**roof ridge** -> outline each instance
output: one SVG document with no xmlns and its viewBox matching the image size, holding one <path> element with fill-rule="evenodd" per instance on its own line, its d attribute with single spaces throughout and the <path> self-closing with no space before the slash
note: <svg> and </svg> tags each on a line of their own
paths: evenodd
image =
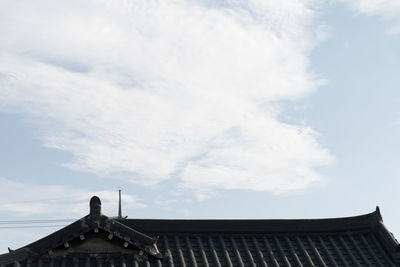
<svg viewBox="0 0 400 267">
<path fill-rule="evenodd" d="M 357 231 L 374 230 L 378 223 L 382 218 L 378 206 L 375 211 L 367 214 L 348 217 L 313 219 L 131 219 L 117 220 L 130 227 L 146 233 L 183 232 L 191 232 L 195 233 L 208 232 L 218 232 L 233 233 L 237 232 L 244 233 L 274 233 L 283 232 L 288 233 L 313 232 L 350 231 L 348 230 Z"/>
</svg>

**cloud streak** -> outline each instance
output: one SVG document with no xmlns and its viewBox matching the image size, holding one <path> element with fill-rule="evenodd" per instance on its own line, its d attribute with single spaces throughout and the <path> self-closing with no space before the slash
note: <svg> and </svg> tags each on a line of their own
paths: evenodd
<svg viewBox="0 0 400 267">
<path fill-rule="evenodd" d="M 392 23 L 392 25 L 389 29 L 389 33 L 394 34 L 400 34 L 400 2 L 395 0 L 355 0 L 357 1 L 341 0 L 347 3 L 351 8 L 361 14 L 377 16 L 381 17 L 383 19 Z"/>
<path fill-rule="evenodd" d="M 67 186 L 51 185 L 36 185 L 25 182 L 18 182 L 5 178 L 0 177 L 0 212 L 6 212 L 9 218 L 11 215 L 20 216 L 49 215 L 52 218 L 63 218 L 70 217 L 76 218 L 81 217 L 89 213 L 89 199 L 94 195 L 98 196 L 102 199 L 103 213 L 114 216 L 117 212 L 118 202 L 118 195 L 116 191 L 107 190 L 101 191 L 91 191 L 86 189 Z M 124 206 L 131 208 L 143 208 L 147 206 L 143 203 L 135 195 L 124 194 L 123 197 Z"/>
<path fill-rule="evenodd" d="M 282 111 L 279 102 L 294 101 L 313 92 L 322 81 L 310 71 L 308 54 L 318 42 L 319 31 L 312 26 L 314 12 L 311 8 L 317 1 L 225 1 L 216 3 L 212 1 L 74 1 L 56 2 L 40 0 L 34 3 L 27 1 L 4 1 L 0 10 L 0 35 L 3 39 L 0 45 L 0 109 L 9 112 L 21 112 L 33 118 L 40 130 L 40 137 L 47 147 L 71 152 L 76 160 L 65 164 L 69 167 L 109 177 L 124 177 L 135 183 L 149 185 L 176 178 L 181 188 L 205 192 L 217 189 L 242 189 L 280 193 L 302 190 L 324 179 L 315 168 L 329 164 L 333 157 L 320 145 L 317 134 L 307 125 L 297 125 L 281 122 L 278 118 Z"/>
</svg>

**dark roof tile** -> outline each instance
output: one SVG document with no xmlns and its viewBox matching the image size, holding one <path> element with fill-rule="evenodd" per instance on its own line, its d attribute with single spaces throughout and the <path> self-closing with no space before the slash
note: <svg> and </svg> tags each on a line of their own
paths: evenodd
<svg viewBox="0 0 400 267">
<path fill-rule="evenodd" d="M 261 266 L 265 267 L 298 266 L 399 266 L 399 244 L 383 224 L 379 209 L 369 214 L 345 218 L 302 220 L 155 220 L 133 219 L 117 220 L 101 215 L 100 200 L 94 198 L 91 214 L 44 238 L 15 251 L 0 256 L 0 266 L 29 266 L 34 267 L 43 266 L 118 266 L 131 267 L 135 266 L 160 267 L 250 267 Z M 85 242 L 89 242 L 90 251 L 83 250 Z M 99 244 L 108 244 L 106 249 L 99 249 Z M 70 246 L 63 246 L 67 241 Z M 110 235 L 116 237 L 109 240 Z M 80 238 L 83 234 L 85 239 Z"/>
</svg>

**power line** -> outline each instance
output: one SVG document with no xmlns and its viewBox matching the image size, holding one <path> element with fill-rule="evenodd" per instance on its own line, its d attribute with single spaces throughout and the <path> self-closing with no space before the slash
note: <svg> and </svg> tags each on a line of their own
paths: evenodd
<svg viewBox="0 0 400 267">
<path fill-rule="evenodd" d="M 68 225 L 29 225 L 27 226 L 0 226 L 0 229 L 8 229 L 25 228 L 38 228 L 55 227 L 63 227 Z"/>
<path fill-rule="evenodd" d="M 4 204 L 8 204 L 6 205 L 13 204 L 27 203 L 38 202 L 44 202 L 53 201 L 66 200 L 70 200 L 70 202 L 75 202 L 83 200 L 82 198 L 81 200 L 82 194 L 78 194 L 76 195 L 71 195 L 68 197 L 64 197 L 46 198 L 35 199 L 25 200 L 14 201 L 3 203 Z"/>
<path fill-rule="evenodd" d="M 0 224 L 34 224 L 51 223 L 69 222 L 72 222 L 78 220 L 76 219 L 48 219 L 44 220 L 14 220 L 4 221 L 0 221 Z"/>
<path fill-rule="evenodd" d="M 61 223 L 72 222 L 78 220 L 76 219 L 46 219 L 44 220 L 14 220 L 0 221 L 0 229 L 11 229 L 32 228 L 47 228 L 64 227 L 68 225 L 64 224 L 59 224 Z"/>
</svg>

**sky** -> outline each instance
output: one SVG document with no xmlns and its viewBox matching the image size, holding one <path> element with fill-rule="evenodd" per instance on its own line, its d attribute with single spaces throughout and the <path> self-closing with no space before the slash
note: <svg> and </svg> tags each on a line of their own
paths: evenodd
<svg viewBox="0 0 400 267">
<path fill-rule="evenodd" d="M 396 0 L 283 0 L 170 0 L 118 0 L 22 1 L 1 0 L 0 5 L 0 217 L 0 252 L 28 244 L 58 229 L 69 221 L 85 216 L 89 212 L 88 201 L 93 194 L 101 197 L 104 215 L 117 215 L 118 189 L 122 189 L 123 214 L 131 218 L 228 218 L 237 219 L 326 218 L 352 216 L 369 213 L 379 205 L 386 227 L 400 238 L 400 219 L 395 198 L 399 189 L 400 127 L 400 2 Z M 28 224 L 21 222 L 34 220 L 59 220 L 51 224 Z"/>
</svg>

